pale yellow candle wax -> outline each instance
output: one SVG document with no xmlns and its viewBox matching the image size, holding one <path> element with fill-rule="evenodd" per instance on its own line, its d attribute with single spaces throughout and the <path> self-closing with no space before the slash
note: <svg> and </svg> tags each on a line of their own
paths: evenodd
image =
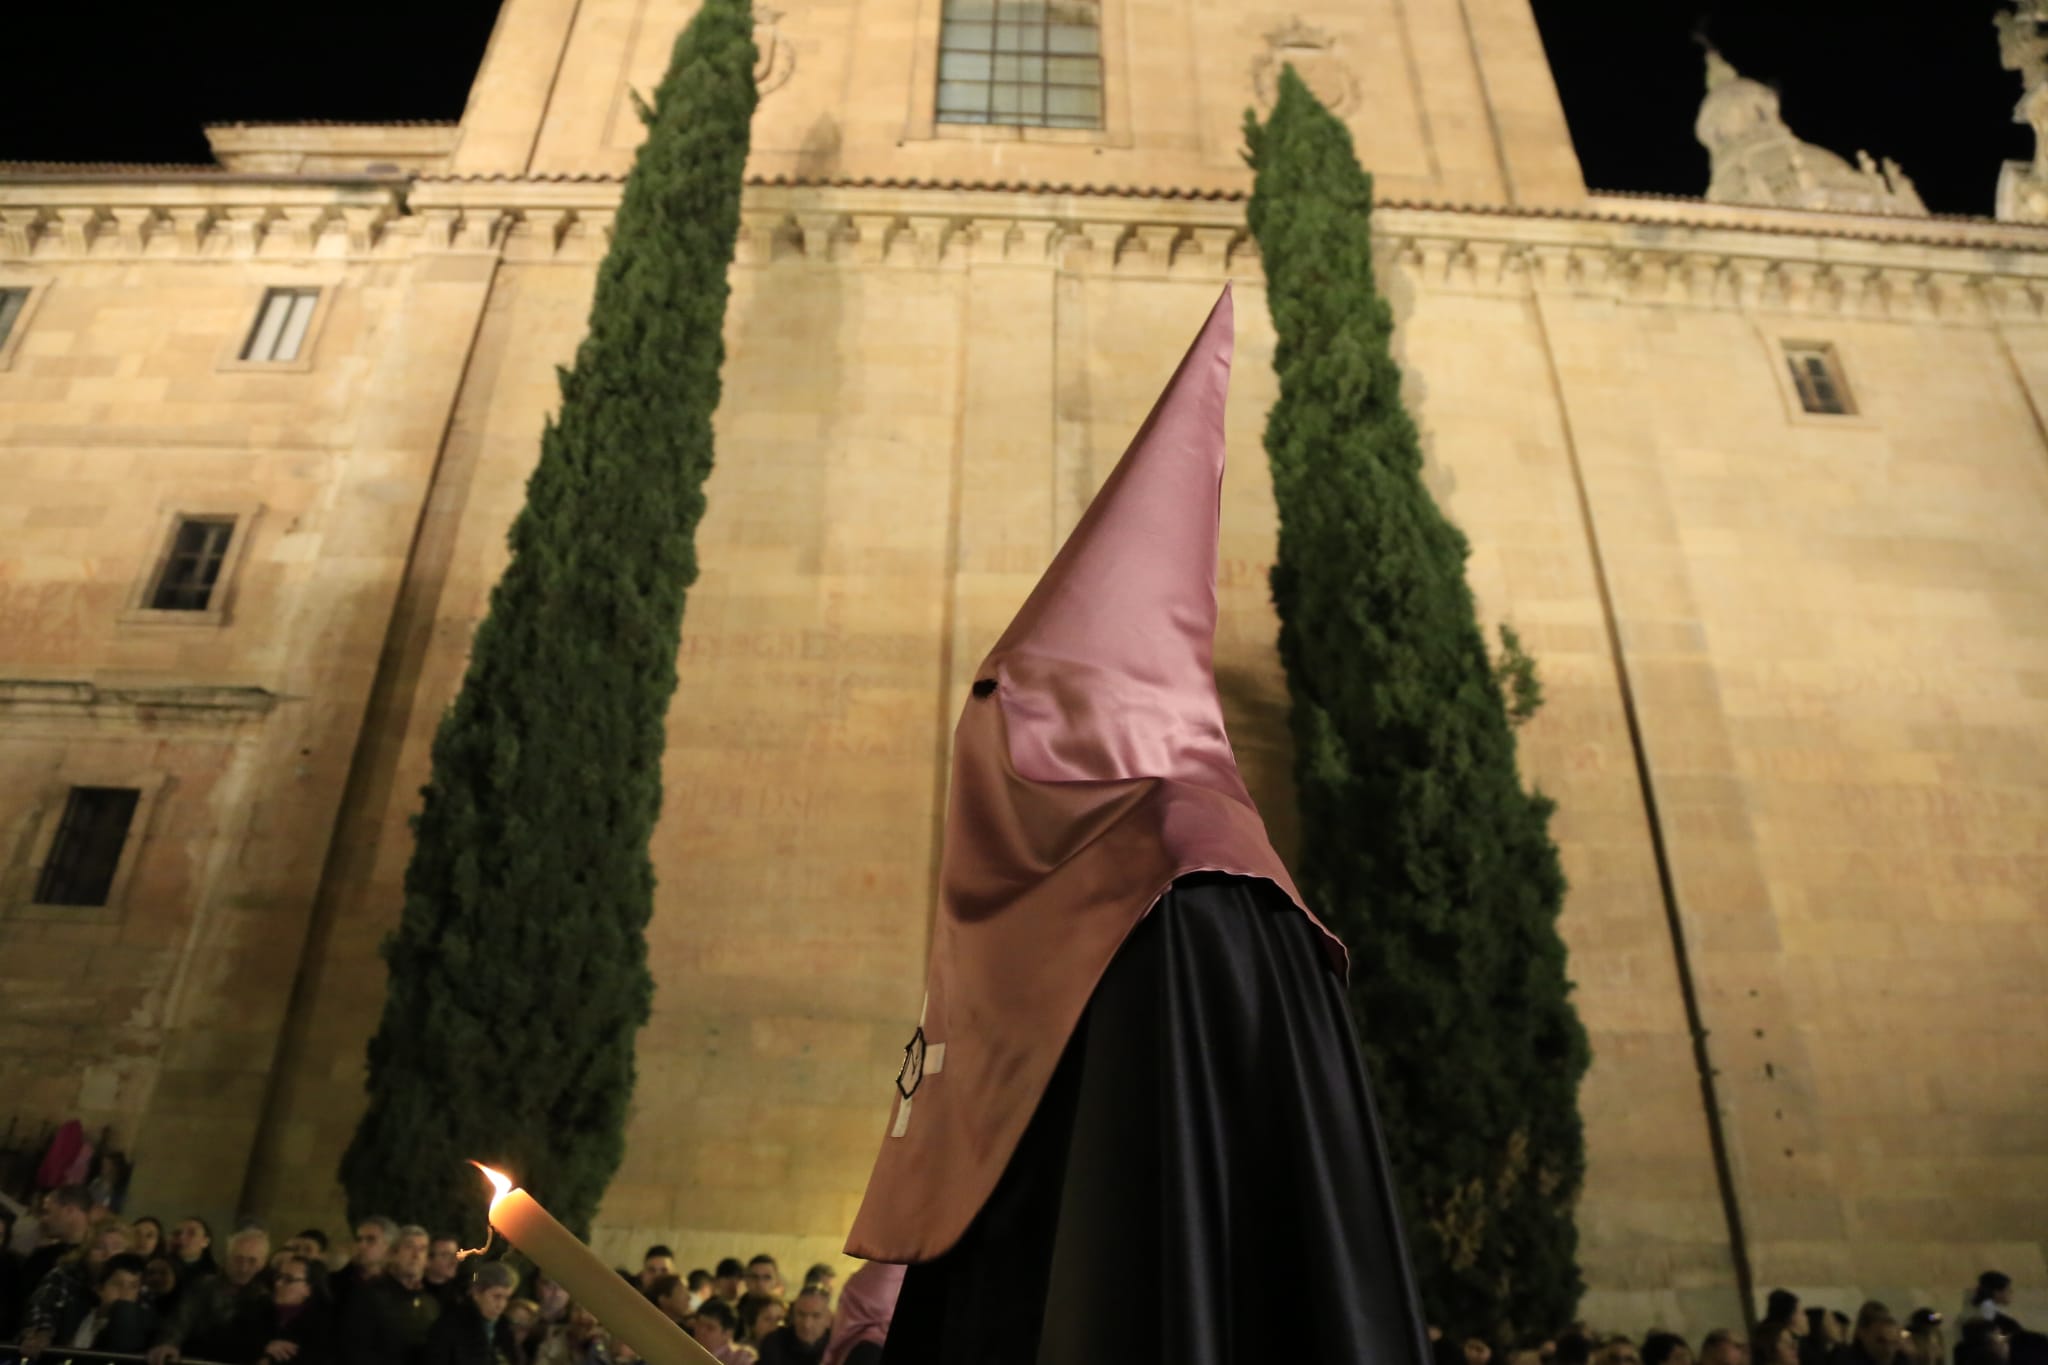
<svg viewBox="0 0 2048 1365">
<path fill-rule="evenodd" d="M 635 1286 L 608 1266 L 522 1189 L 511 1188 L 509 1179 L 479 1164 L 497 1191 L 488 1211 L 491 1225 L 567 1291 L 572 1300 L 592 1313 L 612 1335 L 629 1343 L 650 1365 L 719 1365 L 715 1357 L 651 1302 Z"/>
</svg>

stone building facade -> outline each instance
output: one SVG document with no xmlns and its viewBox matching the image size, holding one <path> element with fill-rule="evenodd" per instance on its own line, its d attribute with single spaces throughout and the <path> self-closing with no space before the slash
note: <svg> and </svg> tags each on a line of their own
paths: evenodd
<svg viewBox="0 0 2048 1365">
<path fill-rule="evenodd" d="M 611 1255 L 668 1240 L 688 1262 L 767 1248 L 789 1264 L 832 1255 L 853 1213 L 919 998 L 950 724 L 972 668 L 1089 499 L 1226 277 L 1242 289 L 1216 658 L 1242 765 L 1284 852 L 1293 842 L 1283 687 L 1264 579 L 1275 523 L 1258 437 L 1275 385 L 1237 130 L 1289 60 L 1348 119 L 1379 186 L 1379 257 L 1435 489 L 1475 545 L 1469 574 L 1488 618 L 1512 622 L 1543 665 L 1549 704 L 1523 734 L 1526 775 L 1552 793 L 1571 892 L 1563 925 L 1596 1058 L 1584 1092 L 1591 1169 L 1580 1217 L 1593 1320 L 1699 1329 L 1736 1320 L 1738 1282 L 1941 1306 L 1988 1264 L 2043 1287 L 2048 1180 L 2048 228 L 1816 202 L 1735 204 L 1604 195 L 1585 188 L 1526 0 L 1067 0 L 1053 8 L 1098 35 L 1093 127 L 940 118 L 970 0 L 793 0 L 761 13 L 762 89 L 728 328 L 727 383 L 670 735 L 651 952 L 657 985 L 628 1150 L 597 1235 Z M 134 1207 L 337 1223 L 336 1159 L 354 1125 L 417 792 L 587 305 L 639 127 L 627 91 L 655 83 L 689 0 L 507 0 L 460 125 L 222 127 L 212 168 L 11 166 L 0 172 L 0 526 L 0 1116 L 110 1124 L 138 1157 Z"/>
</svg>

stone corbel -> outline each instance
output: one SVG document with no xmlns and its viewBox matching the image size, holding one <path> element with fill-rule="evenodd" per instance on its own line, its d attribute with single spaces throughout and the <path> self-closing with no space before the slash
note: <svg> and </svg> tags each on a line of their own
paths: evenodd
<svg viewBox="0 0 2048 1365">
<path fill-rule="evenodd" d="M 96 207 L 67 206 L 52 211 L 58 223 L 58 237 L 67 253 L 80 256 L 88 254 L 94 241 L 98 238 L 102 230 L 100 219 L 101 210 Z"/>
<path fill-rule="evenodd" d="M 552 259 L 558 252 L 573 216 L 570 210 L 559 208 L 533 208 L 523 211 L 517 224 L 507 227 L 506 244 L 508 255 L 516 251 L 528 259 Z"/>
<path fill-rule="evenodd" d="M 1176 225 L 1145 224 L 1133 227 L 1134 246 L 1126 249 L 1118 265 L 1136 265 L 1142 269 L 1162 274 L 1169 272 L 1176 243 L 1183 229 Z"/>
<path fill-rule="evenodd" d="M 1477 287 L 1479 280 L 1479 260 L 1472 243 L 1462 240 L 1447 244 L 1443 276 L 1445 283 L 1450 287 L 1469 290 Z"/>
<path fill-rule="evenodd" d="M 843 215 L 835 211 L 804 211 L 794 214 L 800 250 L 805 257 L 815 262 L 825 263 L 838 259 Z"/>
<path fill-rule="evenodd" d="M 454 244 L 455 249 L 467 252 L 492 252 L 498 245 L 501 229 L 509 222 L 510 214 L 502 209 L 470 208 L 463 211 Z"/>
<path fill-rule="evenodd" d="M 1845 305 L 1846 281 L 1832 266 L 1823 264 L 1815 272 L 1810 305 L 1817 311 L 1842 312 Z"/>
<path fill-rule="evenodd" d="M 2040 317 L 2040 295 L 2024 280 L 1992 278 L 1986 282 L 1985 290 L 1990 309 L 1994 317 L 2002 321 L 2030 321 Z"/>
<path fill-rule="evenodd" d="M 763 212 L 742 212 L 740 232 L 740 247 L 736 254 L 742 256 L 744 263 L 756 266 L 767 266 L 774 260 L 777 240 L 782 236 L 786 216 L 780 209 Z M 591 231 L 588 215 L 580 215 L 585 232 Z M 602 255 L 605 247 L 601 240 L 598 245 L 598 254 Z"/>
<path fill-rule="evenodd" d="M 907 219 L 908 228 L 915 245 L 915 261 L 920 266 L 929 268 L 938 266 L 944 258 L 947 245 L 954 231 L 955 221 L 948 217 L 933 215 L 914 215 Z"/>
<path fill-rule="evenodd" d="M 1938 318 L 1981 321 L 1988 315 L 1983 296 L 1972 278 L 1959 272 L 1935 271 L 1923 277 L 1923 286 L 1931 301 L 1934 316 Z"/>
<path fill-rule="evenodd" d="M 855 258 L 860 264 L 879 265 L 886 261 L 891 241 L 895 234 L 899 219 L 893 214 L 856 214 L 852 218 L 855 240 L 854 244 Z"/>
<path fill-rule="evenodd" d="M 216 217 L 215 210 L 209 206 L 176 207 L 165 210 L 170 226 L 166 236 L 175 243 L 177 252 L 191 257 L 201 254 L 210 227 Z"/>
<path fill-rule="evenodd" d="M 114 225 L 110 235 L 120 253 L 126 255 L 142 255 L 146 250 L 149 242 L 156 233 L 158 211 L 153 207 L 124 206 L 107 210 Z"/>
<path fill-rule="evenodd" d="M 324 205 L 309 206 L 294 205 L 277 210 L 281 225 L 266 235 L 265 245 L 288 256 L 298 257 L 311 256 L 314 252 L 321 228 L 329 213 L 329 207 Z"/>
<path fill-rule="evenodd" d="M 975 265 L 1001 263 L 1006 257 L 1008 238 L 1011 225 L 1008 220 L 994 219 L 970 220 L 962 229 L 962 235 L 968 245 L 968 259 Z"/>
<path fill-rule="evenodd" d="M 33 208 L 0 208 L 0 256 L 11 258 L 25 258 L 30 255 L 41 232 L 42 210 Z"/>
<path fill-rule="evenodd" d="M 370 205 L 345 205 L 340 211 L 345 228 L 347 245 L 351 252 L 362 254 L 373 250 L 379 238 L 384 223 L 390 218 L 392 211 L 388 204 Z"/>
<path fill-rule="evenodd" d="M 1050 220 L 1021 220 L 1013 223 L 1008 238 L 1008 248 L 1011 259 L 1030 264 L 1043 263 L 1049 258 L 1059 231 L 1059 225 Z"/>
<path fill-rule="evenodd" d="M 1221 278 L 1226 272 L 1230 246 L 1238 230 L 1232 227 L 1194 227 L 1182 238 L 1174 254 L 1171 265 L 1171 274 Z"/>
<path fill-rule="evenodd" d="M 274 210 L 268 206 L 240 206 L 221 210 L 228 253 L 238 256 L 253 256 L 258 252 Z"/>
<path fill-rule="evenodd" d="M 1091 273 L 1108 273 L 1116 267 L 1120 249 L 1128 231 L 1127 225 L 1117 223 L 1087 222 L 1080 225 L 1079 232 L 1088 245 L 1083 268 Z"/>
<path fill-rule="evenodd" d="M 1729 258 L 1723 263 L 1723 275 L 1730 305 L 1739 309 L 1751 309 L 1759 307 L 1764 291 L 1769 263 L 1753 258 Z"/>
</svg>

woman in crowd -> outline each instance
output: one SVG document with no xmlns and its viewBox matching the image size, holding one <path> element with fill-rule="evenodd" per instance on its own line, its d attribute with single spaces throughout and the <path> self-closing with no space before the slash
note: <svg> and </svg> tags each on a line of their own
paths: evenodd
<svg viewBox="0 0 2048 1365">
<path fill-rule="evenodd" d="M 152 1216 L 144 1216 L 135 1220 L 131 1226 L 130 1251 L 146 1261 L 158 1255 L 164 1248 L 164 1231 L 160 1220 Z"/>
<path fill-rule="evenodd" d="M 1783 1323 L 1762 1323 L 1753 1335 L 1751 1344 L 1754 1365 L 1800 1365 L 1798 1340 L 1788 1325 Z"/>
</svg>

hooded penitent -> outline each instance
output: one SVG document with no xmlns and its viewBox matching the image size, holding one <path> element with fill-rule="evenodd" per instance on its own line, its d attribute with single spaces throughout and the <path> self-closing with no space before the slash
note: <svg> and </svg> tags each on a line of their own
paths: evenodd
<svg viewBox="0 0 2048 1365">
<path fill-rule="evenodd" d="M 1118 947 L 1178 877 L 1207 870 L 1269 880 L 1301 905 L 1235 765 L 1212 668 L 1225 408 L 1233 342 L 1232 300 L 1227 288 L 1136 437 L 1013 622 L 982 663 L 957 725 L 941 880 L 923 1019 L 907 1053 L 897 1101 L 847 1252 L 867 1259 L 919 1263 L 944 1253 L 959 1239 L 1000 1178 L 1092 993 Z M 1343 970 L 1343 946 L 1324 931 L 1332 966 Z"/>
</svg>

